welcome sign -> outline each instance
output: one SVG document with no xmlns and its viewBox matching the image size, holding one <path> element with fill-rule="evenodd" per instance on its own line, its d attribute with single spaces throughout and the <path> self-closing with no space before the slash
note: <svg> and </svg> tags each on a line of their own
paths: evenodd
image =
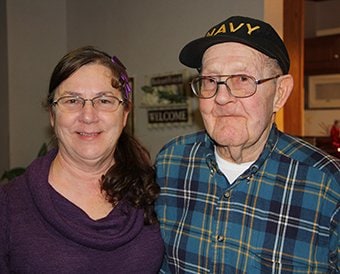
<svg viewBox="0 0 340 274">
<path fill-rule="evenodd" d="M 186 108 L 181 108 L 177 109 L 169 109 L 153 110 L 149 110 L 148 113 L 148 123 L 150 124 L 171 123 L 180 123 L 187 122 L 189 121 L 188 114 L 188 109 Z"/>
<path fill-rule="evenodd" d="M 190 103 L 187 96 L 188 77 L 185 77 L 184 73 L 175 73 L 171 74 L 165 74 L 154 76 L 149 79 L 149 84 L 142 87 L 144 94 L 141 106 L 147 109 L 147 116 L 148 126 L 156 128 L 166 126 L 166 127 L 183 126 L 191 124 L 191 116 Z"/>
</svg>

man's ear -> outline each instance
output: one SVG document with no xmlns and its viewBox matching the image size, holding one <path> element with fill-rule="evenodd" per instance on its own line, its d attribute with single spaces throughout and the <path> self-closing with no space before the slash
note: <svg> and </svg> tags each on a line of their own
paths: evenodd
<svg viewBox="0 0 340 274">
<path fill-rule="evenodd" d="M 289 74 L 281 76 L 277 81 L 277 84 L 275 97 L 273 103 L 273 110 L 274 112 L 278 112 L 285 104 L 289 97 L 293 89 L 294 82 L 293 79 L 292 75 Z"/>
</svg>

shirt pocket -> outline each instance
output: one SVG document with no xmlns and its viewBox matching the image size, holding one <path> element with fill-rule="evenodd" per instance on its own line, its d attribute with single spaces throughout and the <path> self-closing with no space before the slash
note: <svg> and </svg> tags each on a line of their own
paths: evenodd
<svg viewBox="0 0 340 274">
<path fill-rule="evenodd" d="M 260 270 L 260 273 L 328 273 L 328 246 L 327 235 L 319 235 L 320 231 L 307 231 L 296 226 L 289 228 L 285 227 L 281 231 L 280 228 L 276 234 L 259 232 L 257 233 L 257 244 L 252 256 L 253 260 L 252 264 L 254 269 Z"/>
<path fill-rule="evenodd" d="M 288 273 L 312 273 L 309 269 L 308 265 L 307 264 L 295 261 L 289 260 L 289 258 L 287 257 L 282 256 L 280 261 L 275 261 L 272 256 L 272 254 L 268 254 L 261 252 L 263 253 L 255 253 L 253 258 L 252 267 L 257 270 L 258 270 L 259 273 L 279 273 L 283 274 Z M 319 272 L 317 273 L 321 273 L 323 272 Z"/>
</svg>

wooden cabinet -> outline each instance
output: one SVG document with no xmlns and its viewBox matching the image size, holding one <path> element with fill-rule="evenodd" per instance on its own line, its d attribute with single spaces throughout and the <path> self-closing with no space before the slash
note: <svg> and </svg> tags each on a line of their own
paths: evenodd
<svg viewBox="0 0 340 274">
<path fill-rule="evenodd" d="M 340 73 L 340 33 L 335 35 L 324 36 L 312 38 L 305 39 L 305 75 L 325 74 Z"/>
</svg>

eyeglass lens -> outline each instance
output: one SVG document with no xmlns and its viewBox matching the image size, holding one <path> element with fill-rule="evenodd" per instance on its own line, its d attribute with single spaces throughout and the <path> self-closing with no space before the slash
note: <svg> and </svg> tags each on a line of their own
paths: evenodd
<svg viewBox="0 0 340 274">
<path fill-rule="evenodd" d="M 198 97 L 205 98 L 210 98 L 214 96 L 217 92 L 219 85 L 226 85 L 226 86 L 231 94 L 236 97 L 247 97 L 252 95 L 255 93 L 257 84 L 255 79 L 253 77 L 245 75 L 233 75 L 228 77 L 223 81 L 218 81 L 216 78 L 207 76 L 200 76 L 194 79 L 191 84 L 193 91 Z"/>
<path fill-rule="evenodd" d="M 106 111 L 111 112 L 117 110 L 119 105 L 124 101 L 121 100 L 113 96 L 101 96 L 90 99 L 85 99 L 81 97 L 77 96 L 63 96 L 65 97 L 61 97 L 57 100 L 56 100 L 54 104 L 57 104 L 62 111 L 69 112 L 76 112 L 81 110 L 85 105 L 87 101 L 91 102 L 92 105 L 96 110 L 101 111 Z"/>
</svg>

